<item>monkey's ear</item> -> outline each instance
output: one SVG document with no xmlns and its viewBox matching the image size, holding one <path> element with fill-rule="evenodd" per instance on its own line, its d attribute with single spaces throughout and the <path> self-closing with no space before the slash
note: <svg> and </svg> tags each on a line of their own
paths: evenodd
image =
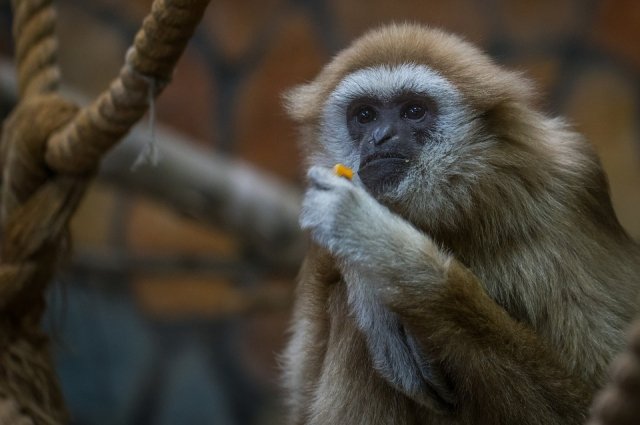
<svg viewBox="0 0 640 425">
<path fill-rule="evenodd" d="M 286 91 L 282 96 L 285 109 L 289 116 L 298 123 L 308 122 L 314 119 L 322 108 L 322 105 L 319 105 L 320 101 L 321 90 L 316 83 L 309 83 L 300 85 Z"/>
</svg>

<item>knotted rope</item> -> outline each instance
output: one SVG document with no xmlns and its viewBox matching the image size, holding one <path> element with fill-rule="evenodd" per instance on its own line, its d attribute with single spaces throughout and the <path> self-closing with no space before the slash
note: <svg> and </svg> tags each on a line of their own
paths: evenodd
<svg viewBox="0 0 640 425">
<path fill-rule="evenodd" d="M 118 78 L 88 107 L 80 109 L 56 94 L 60 76 L 57 64 L 57 42 L 54 35 L 55 13 L 50 0 L 13 0 L 14 16 L 14 32 L 20 101 L 3 126 L 0 165 L 3 169 L 0 196 L 0 221 L 2 228 L 0 259 L 0 422 L 20 411 L 24 420 L 40 424 L 66 423 L 66 415 L 60 390 L 51 363 L 47 338 L 39 325 L 45 306 L 43 291 L 68 250 L 68 222 L 75 211 L 103 155 L 142 117 L 149 105 L 149 99 L 158 95 L 170 79 L 173 68 L 202 15 L 209 0 L 156 0 L 128 52 Z"/>
</svg>

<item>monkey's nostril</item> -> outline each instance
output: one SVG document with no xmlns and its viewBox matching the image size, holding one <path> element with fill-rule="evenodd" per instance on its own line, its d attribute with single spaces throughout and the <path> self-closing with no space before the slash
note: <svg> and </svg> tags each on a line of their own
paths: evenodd
<svg viewBox="0 0 640 425">
<path fill-rule="evenodd" d="M 381 137 L 378 139 L 374 139 L 374 144 L 376 145 L 380 145 L 386 142 L 390 139 L 391 139 L 391 135 L 388 135 L 388 134 Z"/>
</svg>

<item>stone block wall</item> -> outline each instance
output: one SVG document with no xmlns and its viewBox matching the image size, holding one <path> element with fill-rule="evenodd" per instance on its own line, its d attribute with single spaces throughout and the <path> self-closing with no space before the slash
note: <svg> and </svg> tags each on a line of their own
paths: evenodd
<svg viewBox="0 0 640 425">
<path fill-rule="evenodd" d="M 76 258 L 52 290 L 47 324 L 55 338 L 58 367 L 75 424 L 281 424 L 277 355 L 284 343 L 292 290 L 292 274 L 272 270 L 259 263 L 232 235 L 193 222 L 141 195 L 97 182 L 73 222 Z M 288 182 L 301 187 L 303 173 L 294 129 L 283 112 L 279 95 L 287 88 L 312 78 L 330 57 L 364 30 L 389 21 L 418 21 L 454 31 L 485 48 L 497 61 L 528 74 L 538 86 L 540 107 L 549 113 L 563 115 L 595 144 L 609 176 L 615 207 L 622 222 L 632 235 L 640 239 L 640 4 L 634 0 L 400 0 L 213 0 L 172 81 L 157 105 L 157 119 L 194 139 L 201 146 L 229 156 L 242 158 Z M 65 82 L 92 97 L 102 90 L 117 71 L 134 33 L 150 6 L 151 0 L 58 0 L 61 62 Z M 0 2 L 0 55 L 11 55 L 9 1 Z"/>
</svg>

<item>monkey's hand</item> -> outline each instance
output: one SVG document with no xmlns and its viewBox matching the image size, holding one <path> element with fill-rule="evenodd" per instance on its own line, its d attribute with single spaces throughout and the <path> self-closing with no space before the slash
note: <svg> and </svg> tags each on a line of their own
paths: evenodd
<svg viewBox="0 0 640 425">
<path fill-rule="evenodd" d="M 363 250 L 378 239 L 376 233 L 391 220 L 391 212 L 387 210 L 374 199 L 362 188 L 350 181 L 337 175 L 329 168 L 314 166 L 308 172 L 309 187 L 303 202 L 300 223 L 303 229 L 309 230 L 312 238 L 315 242 L 324 247 L 337 257 L 358 262 L 367 262 L 367 258 L 358 258 L 366 255 Z"/>
<path fill-rule="evenodd" d="M 354 223 L 362 222 L 371 208 L 375 208 L 374 202 L 366 192 L 352 182 L 335 174 L 331 169 L 315 166 L 308 171 L 309 187 L 303 202 L 300 223 L 302 228 L 310 231 L 310 235 L 315 242 L 326 248 L 333 254 L 341 257 L 348 256 L 356 251 L 363 235 L 356 234 L 358 230 Z"/>
<path fill-rule="evenodd" d="M 309 230 L 313 240 L 330 251 L 336 257 L 379 277 L 389 277 L 395 280 L 400 276 L 418 276 L 422 286 L 430 276 L 432 281 L 442 280 L 449 257 L 439 249 L 428 236 L 422 233 L 408 222 L 381 204 L 362 188 L 350 181 L 335 175 L 331 169 L 316 166 L 311 168 L 308 173 L 309 187 L 303 201 L 300 222 L 303 229 Z"/>
</svg>

